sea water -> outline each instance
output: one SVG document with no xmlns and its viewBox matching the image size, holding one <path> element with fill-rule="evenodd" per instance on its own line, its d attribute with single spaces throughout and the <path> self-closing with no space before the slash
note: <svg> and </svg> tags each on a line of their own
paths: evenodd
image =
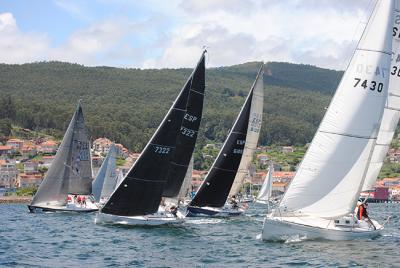
<svg viewBox="0 0 400 268">
<path fill-rule="evenodd" d="M 214 219 L 188 218 L 187 222 L 179 226 L 147 227 L 130 227 L 94 224 L 95 214 L 79 214 L 57 213 L 29 214 L 26 205 L 16 204 L 14 205 L 0 205 L 0 267 L 162 267 L 285 267 L 289 266 L 332 267 L 364 266 L 373 267 L 400 267 L 400 204 L 370 204 L 369 213 L 382 224 L 391 216 L 381 237 L 368 240 L 340 241 L 304 241 L 302 237 L 294 237 L 285 242 L 265 242 L 260 239 L 263 218 L 264 206 L 249 208 L 247 215 L 229 219 Z"/>
</svg>

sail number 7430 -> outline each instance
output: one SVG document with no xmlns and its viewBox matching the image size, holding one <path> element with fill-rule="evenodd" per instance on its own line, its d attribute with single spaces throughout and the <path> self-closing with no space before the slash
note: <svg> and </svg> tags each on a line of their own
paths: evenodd
<svg viewBox="0 0 400 268">
<path fill-rule="evenodd" d="M 363 80 L 363 82 L 361 78 L 355 78 L 356 83 L 355 81 L 354 87 L 360 86 L 364 88 L 365 89 L 369 88 L 372 91 L 382 92 L 383 88 L 383 83 L 379 82 L 373 81 L 368 82 L 368 80 Z"/>
</svg>

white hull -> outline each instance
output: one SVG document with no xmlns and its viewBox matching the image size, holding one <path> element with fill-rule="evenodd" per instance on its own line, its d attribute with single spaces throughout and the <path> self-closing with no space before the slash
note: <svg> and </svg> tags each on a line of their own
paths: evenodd
<svg viewBox="0 0 400 268">
<path fill-rule="evenodd" d="M 365 221 L 359 221 L 358 224 L 351 226 L 335 226 L 334 221 L 325 219 L 304 217 L 300 218 L 296 217 L 272 217 L 270 216 L 265 218 L 263 226 L 262 237 L 263 240 L 276 241 L 285 241 L 292 238 L 296 238 L 307 240 L 319 239 L 336 240 L 350 240 L 364 238 L 373 238 L 379 236 L 384 227 L 374 220 L 373 222 L 377 229 L 376 230 Z M 312 226 L 311 223 L 315 223 Z"/>
<path fill-rule="evenodd" d="M 87 212 L 91 212 L 98 211 L 99 208 L 97 204 L 93 202 L 93 200 L 91 196 L 85 196 L 85 203 L 79 203 L 74 201 L 73 197 L 69 199 L 66 205 L 61 205 L 54 203 L 55 204 L 49 203 L 33 205 L 28 205 L 30 212 L 83 212 L 83 213 Z"/>
<path fill-rule="evenodd" d="M 178 211 L 176 218 L 172 213 L 166 212 L 162 212 L 158 211 L 160 212 L 143 216 L 123 216 L 101 213 L 100 211 L 96 216 L 95 223 L 104 224 L 114 224 L 136 226 L 157 226 L 171 224 L 178 224 L 183 222 L 185 217 Z"/>
</svg>

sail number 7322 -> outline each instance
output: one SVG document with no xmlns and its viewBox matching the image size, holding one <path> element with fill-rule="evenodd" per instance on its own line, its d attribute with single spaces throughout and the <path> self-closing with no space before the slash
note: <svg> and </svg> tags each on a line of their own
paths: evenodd
<svg viewBox="0 0 400 268">
<path fill-rule="evenodd" d="M 363 80 L 360 78 L 355 78 L 355 82 L 354 87 L 355 87 L 359 86 L 364 88 L 365 89 L 369 88 L 372 91 L 382 92 L 383 88 L 383 83 L 374 81 Z"/>
<path fill-rule="evenodd" d="M 156 152 L 154 153 L 163 154 L 169 154 L 170 150 L 170 148 L 168 147 L 155 146 L 154 151 Z"/>
</svg>

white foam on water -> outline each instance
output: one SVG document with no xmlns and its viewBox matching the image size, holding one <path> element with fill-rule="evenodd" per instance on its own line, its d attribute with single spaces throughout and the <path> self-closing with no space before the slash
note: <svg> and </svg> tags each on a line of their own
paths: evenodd
<svg viewBox="0 0 400 268">
<path fill-rule="evenodd" d="M 217 224 L 222 222 L 224 220 L 220 219 L 192 219 L 184 221 L 187 223 L 194 224 Z"/>
</svg>

